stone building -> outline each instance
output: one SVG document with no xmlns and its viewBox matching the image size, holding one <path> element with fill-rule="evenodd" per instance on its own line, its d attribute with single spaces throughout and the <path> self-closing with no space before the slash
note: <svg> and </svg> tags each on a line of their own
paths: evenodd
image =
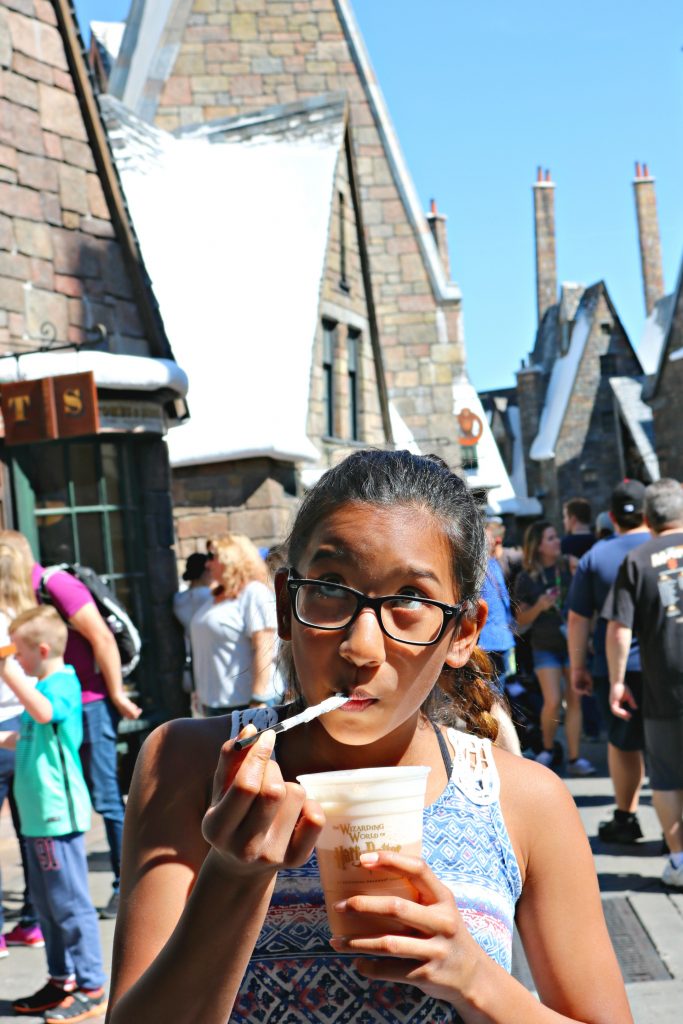
<svg viewBox="0 0 683 1024">
<path fill-rule="evenodd" d="M 576 495 L 589 498 L 595 512 L 607 507 L 610 493 L 617 479 L 626 475 L 649 482 L 660 475 L 655 452 L 651 409 L 642 401 L 646 372 L 623 327 L 603 281 L 587 286 L 565 282 L 557 292 L 554 186 L 548 171 L 539 171 L 533 189 L 536 248 L 536 287 L 539 322 L 533 350 L 517 372 L 516 389 L 484 394 L 483 399 L 490 413 L 499 445 L 512 454 L 520 440 L 524 461 L 524 476 L 528 494 L 541 502 L 543 514 L 560 526 L 563 502 Z M 637 178 L 636 193 L 643 265 L 649 275 L 645 294 L 655 317 L 657 300 L 661 299 L 661 269 L 657 284 L 657 247 L 645 233 L 651 231 L 653 205 L 649 196 L 640 196 L 641 181 Z M 517 479 L 516 488 L 523 488 L 522 478 Z"/>
<path fill-rule="evenodd" d="M 230 529 L 246 533 L 258 544 L 267 545 L 284 538 L 300 488 L 357 445 L 387 445 L 407 429 L 387 398 L 383 355 L 379 342 L 344 94 L 335 94 L 279 106 L 254 115 L 217 119 L 209 125 L 169 133 L 142 120 L 110 95 L 101 100 L 118 167 L 172 343 L 189 374 L 191 418 L 169 438 L 179 556 L 201 549 L 207 538 Z"/>
<path fill-rule="evenodd" d="M 459 430 L 454 415 L 453 384 L 463 370 L 465 361 L 459 288 L 449 278 L 445 241 L 445 219 L 435 212 L 430 226 L 417 197 L 348 0 L 153 0 L 133 0 L 122 43 L 108 83 L 110 92 L 143 119 L 168 132 L 180 132 L 224 118 L 247 117 L 274 107 L 297 103 L 329 93 L 344 93 L 348 103 L 351 143 L 375 309 L 378 339 L 383 355 L 387 394 L 421 449 L 440 453 L 452 467 L 460 464 Z"/>
<path fill-rule="evenodd" d="M 0 448 L 0 525 L 19 529 L 29 538 L 35 555 L 44 565 L 77 560 L 106 575 L 140 628 L 144 644 L 142 661 L 133 679 L 148 715 L 179 713 L 185 702 L 176 684 L 183 651 L 171 618 L 170 601 L 177 585 L 166 432 L 185 415 L 186 376 L 174 360 L 144 268 L 89 79 L 70 4 L 65 0 L 5 0 L 0 10 L 0 390 L 4 418 Z"/>
<path fill-rule="evenodd" d="M 681 397 L 683 393 L 683 262 L 675 290 L 665 302 L 660 300 L 660 320 L 652 326 L 661 328 L 662 340 L 659 360 L 644 395 L 653 412 L 657 454 L 661 475 L 683 481 L 683 420 L 680 409 Z"/>
</svg>

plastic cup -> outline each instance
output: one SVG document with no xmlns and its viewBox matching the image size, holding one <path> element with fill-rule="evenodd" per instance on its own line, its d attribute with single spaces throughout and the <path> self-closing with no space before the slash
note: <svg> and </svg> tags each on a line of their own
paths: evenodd
<svg viewBox="0 0 683 1024">
<path fill-rule="evenodd" d="M 427 779 L 430 768 L 421 766 L 398 766 L 394 767 L 346 770 L 297 776 L 308 797 L 319 802 L 324 810 L 326 821 L 318 840 L 316 849 L 329 924 L 333 935 L 399 934 L 403 930 L 393 919 L 376 916 L 367 921 L 356 915 L 334 913 L 334 904 L 353 895 L 395 895 L 415 901 L 417 892 L 407 878 L 396 877 L 380 869 L 367 869 L 360 865 L 360 854 L 385 850 L 421 856 L 423 814 Z"/>
</svg>

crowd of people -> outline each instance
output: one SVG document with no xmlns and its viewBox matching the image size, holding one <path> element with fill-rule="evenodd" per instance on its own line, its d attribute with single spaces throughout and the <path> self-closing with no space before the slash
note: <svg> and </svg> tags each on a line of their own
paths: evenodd
<svg viewBox="0 0 683 1024">
<path fill-rule="evenodd" d="M 683 888 L 683 489 L 674 481 L 618 483 L 608 508 L 595 517 L 582 496 L 566 501 L 561 532 L 548 519 L 529 523 L 519 546 L 506 546 L 503 519 L 484 515 L 461 480 L 436 457 L 360 450 L 328 473 L 306 494 L 288 540 L 266 551 L 235 533 L 217 537 L 188 557 L 173 608 L 185 638 L 184 686 L 192 715 L 154 731 L 138 760 L 125 815 L 116 766 L 116 723 L 141 713 L 124 689 L 116 646 L 86 587 L 67 573 L 45 575 L 21 533 L 0 530 L 0 801 L 8 796 L 26 877 L 21 919 L 0 938 L 0 958 L 14 945 L 45 947 L 49 978 L 41 990 L 13 1001 L 16 1013 L 44 1013 L 46 1021 L 82 1020 L 105 1012 L 104 976 L 83 844 L 93 806 L 104 818 L 113 875 L 112 896 L 99 915 L 117 918 L 109 1018 L 112 1024 L 142 1019 L 252 1021 L 254 1008 L 267 1000 L 271 1019 L 322 1020 L 331 1001 L 343 1000 L 356 1017 L 380 998 L 398 1020 L 496 1020 L 496 999 L 531 1023 L 549 1007 L 567 1021 L 630 1021 L 623 985 L 605 927 L 589 847 L 561 775 L 588 777 L 596 770 L 579 748 L 586 730 L 605 735 L 616 810 L 598 829 L 603 842 L 630 844 L 642 838 L 637 803 L 647 772 L 667 854 L 662 882 Z M 365 917 L 368 938 L 328 937 L 313 845 L 321 826 L 320 808 L 307 799 L 296 776 L 338 768 L 425 764 L 429 766 L 423 860 L 384 851 L 363 866 L 381 866 L 410 879 L 416 897 L 386 906 L 379 897 L 351 898 L 338 912 Z M 276 738 L 271 731 L 239 754 L 233 743 L 337 692 L 346 693 L 356 713 L 340 710 Z M 512 920 L 520 930 L 541 1003 L 509 976 Z M 334 602 L 350 611 L 331 627 L 310 616 Z M 396 917 L 396 936 L 373 928 L 373 914 Z M 400 598 L 405 634 L 382 594 Z M 544 834 L 535 827 L 539 800 L 544 808 Z"/>
</svg>

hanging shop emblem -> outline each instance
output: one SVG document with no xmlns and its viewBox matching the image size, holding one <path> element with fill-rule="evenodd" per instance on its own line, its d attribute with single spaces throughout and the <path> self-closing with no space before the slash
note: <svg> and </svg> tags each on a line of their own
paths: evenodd
<svg viewBox="0 0 683 1024">
<path fill-rule="evenodd" d="M 5 445 L 26 444 L 57 439 L 96 434 L 100 428 L 96 386 L 93 372 L 80 373 L 11 383 L 0 385 L 0 399 L 4 421 Z"/>
<path fill-rule="evenodd" d="M 468 408 L 463 408 L 456 417 L 460 428 L 459 444 L 466 447 L 476 445 L 483 433 L 483 424 L 480 417 Z"/>
</svg>

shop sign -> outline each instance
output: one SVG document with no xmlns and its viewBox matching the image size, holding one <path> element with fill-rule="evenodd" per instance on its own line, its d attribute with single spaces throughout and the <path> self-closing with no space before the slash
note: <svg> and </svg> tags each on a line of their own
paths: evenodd
<svg viewBox="0 0 683 1024">
<path fill-rule="evenodd" d="M 100 401 L 100 428 L 102 432 L 127 432 L 165 435 L 167 431 L 166 420 L 162 409 L 158 403 L 150 401 L 122 399 L 105 399 Z"/>
<path fill-rule="evenodd" d="M 0 385 L 0 399 L 4 423 L 5 444 L 10 445 L 27 444 L 64 438 L 94 434 L 99 431 L 99 423 L 96 386 L 93 373 L 87 372 L 48 378 L 16 382 Z"/>
</svg>

